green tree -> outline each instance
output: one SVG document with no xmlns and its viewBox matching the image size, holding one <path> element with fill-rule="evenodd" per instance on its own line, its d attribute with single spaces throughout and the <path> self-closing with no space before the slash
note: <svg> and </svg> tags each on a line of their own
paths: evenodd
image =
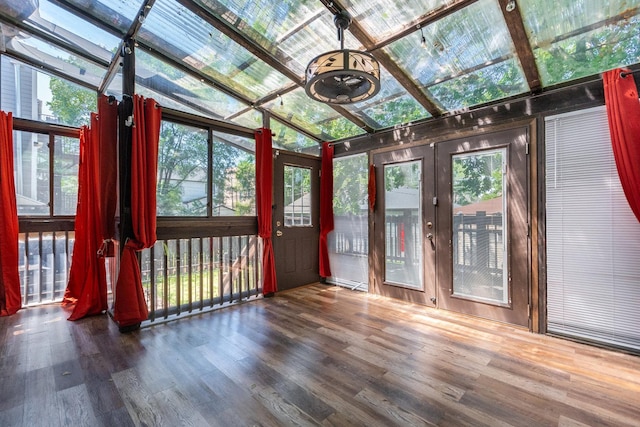
<svg viewBox="0 0 640 427">
<path fill-rule="evenodd" d="M 161 126 L 159 146 L 158 161 L 157 202 L 159 215 L 206 215 L 206 204 L 202 201 L 195 201 L 189 207 L 182 202 L 183 190 L 183 185 L 186 180 L 206 180 L 208 143 L 206 130 L 187 127 L 179 124 L 163 121 Z"/>
<path fill-rule="evenodd" d="M 52 98 L 47 104 L 55 117 L 62 123 L 72 126 L 88 125 L 90 121 L 90 112 L 97 112 L 97 94 L 90 90 L 80 87 L 65 80 L 55 77 L 51 77 L 49 85 L 51 90 Z"/>
<path fill-rule="evenodd" d="M 334 162 L 334 213 L 337 215 L 357 215 L 361 213 L 360 208 L 366 201 L 368 185 L 368 171 L 367 154 L 337 159 Z"/>
<path fill-rule="evenodd" d="M 489 200 L 503 195 L 503 158 L 502 153 L 492 153 L 488 154 L 472 155 L 455 158 L 453 162 L 453 178 L 454 204 L 462 206 L 470 204 L 482 200 Z"/>
</svg>

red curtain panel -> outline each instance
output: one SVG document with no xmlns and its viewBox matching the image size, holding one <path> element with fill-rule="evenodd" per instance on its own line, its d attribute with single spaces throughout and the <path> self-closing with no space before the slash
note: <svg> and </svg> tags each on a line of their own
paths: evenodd
<svg viewBox="0 0 640 427">
<path fill-rule="evenodd" d="M 615 69 L 604 73 L 603 77 L 605 101 L 608 118 L 614 156 L 621 184 L 629 204 L 638 221 L 640 221 L 640 105 L 637 87 L 632 74 L 624 74 L 630 70 Z"/>
<path fill-rule="evenodd" d="M 68 320 L 77 320 L 87 316 L 102 313 L 107 309 L 107 286 L 104 257 L 98 256 L 107 252 L 104 242 L 115 235 L 115 211 L 117 200 L 117 103 L 114 99 L 110 100 L 107 96 L 101 96 L 98 100 L 98 115 L 91 114 L 91 128 L 84 127 L 81 131 L 80 143 L 79 193 L 76 215 L 74 251 L 68 285 L 64 295 L 63 304 L 73 309 Z"/>
<path fill-rule="evenodd" d="M 161 115 L 161 107 L 152 99 L 146 99 L 134 94 L 133 101 L 133 114 L 131 162 L 131 219 L 133 236 L 126 241 L 121 260 L 120 269 L 116 286 L 114 309 L 114 319 L 121 328 L 137 324 L 147 319 L 148 313 L 136 252 L 152 246 L 156 240 L 156 181 Z"/>
<path fill-rule="evenodd" d="M 273 187 L 272 136 L 270 129 L 262 128 L 255 131 L 256 149 L 256 187 L 258 230 L 259 236 L 262 240 L 263 244 L 263 255 L 262 259 L 263 277 L 263 295 L 272 295 L 277 289 L 277 284 L 275 268 L 275 262 L 272 241 L 272 195 Z"/>
<path fill-rule="evenodd" d="M 334 147 L 325 141 L 322 145 L 321 173 L 320 188 L 320 219 L 319 254 L 319 272 L 321 277 L 331 277 L 330 263 L 328 251 L 327 236 L 334 228 L 333 195 L 333 161 Z"/>
<path fill-rule="evenodd" d="M 21 299 L 20 282 L 18 266 L 19 262 L 18 239 L 19 229 L 17 212 L 16 195 L 14 179 L 13 146 L 13 120 L 11 112 L 7 113 L 0 111 L 0 243 L 0 316 L 6 316 L 14 314 L 21 308 Z"/>
<path fill-rule="evenodd" d="M 374 210 L 376 202 L 376 186 L 375 171 L 375 167 L 372 163 L 369 167 L 368 188 L 368 202 L 370 210 Z"/>
<path fill-rule="evenodd" d="M 90 315 L 99 314 L 107 310 L 107 292 L 105 262 L 103 257 L 97 256 L 102 242 L 102 219 L 100 209 L 100 149 L 98 116 L 92 112 L 91 117 L 91 128 L 83 126 L 80 133 L 80 157 L 78 187 L 78 200 L 75 221 L 75 238 L 69 279 L 63 300 L 63 305 L 73 310 L 67 320 L 77 320 Z"/>
<path fill-rule="evenodd" d="M 115 215 L 117 204 L 117 167 L 118 103 L 113 97 L 101 96 L 98 101 L 99 133 L 99 146 L 100 152 L 99 156 L 100 166 L 100 201 L 102 221 L 103 224 L 102 239 L 107 240 L 113 239 L 115 235 Z"/>
</svg>

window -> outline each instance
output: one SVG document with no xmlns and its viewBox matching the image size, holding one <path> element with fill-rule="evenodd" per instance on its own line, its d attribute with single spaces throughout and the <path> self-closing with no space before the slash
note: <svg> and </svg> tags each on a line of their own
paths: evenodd
<svg viewBox="0 0 640 427">
<path fill-rule="evenodd" d="M 164 120 L 161 125 L 158 162 L 157 203 L 157 216 L 187 217 L 230 216 L 255 216 L 255 170 L 254 139 L 212 131 L 207 127 L 191 126 Z M 209 144 L 210 134 L 213 135 L 213 144 Z"/>
<path fill-rule="evenodd" d="M 161 122 L 158 156 L 157 209 L 157 216 L 207 216 L 207 188 L 208 130 L 165 121 Z"/>
<path fill-rule="evenodd" d="M 300 167 L 285 165 L 284 170 L 284 223 L 285 227 L 303 226 L 313 226 L 312 222 L 311 207 L 311 169 Z"/>
<path fill-rule="evenodd" d="M 74 216 L 76 211 L 78 186 L 79 144 L 79 138 L 51 133 L 47 134 L 18 131 L 14 131 L 14 161 L 16 194 L 18 215 L 25 216 Z"/>
<path fill-rule="evenodd" d="M 89 125 L 90 112 L 97 111 L 97 99 L 96 92 L 77 85 L 66 80 L 48 75 L 15 60 L 2 56 L 1 63 L 2 87 L 0 91 L 0 106 L 3 111 L 9 111 L 13 113 L 14 117 L 73 126 Z"/>
</svg>

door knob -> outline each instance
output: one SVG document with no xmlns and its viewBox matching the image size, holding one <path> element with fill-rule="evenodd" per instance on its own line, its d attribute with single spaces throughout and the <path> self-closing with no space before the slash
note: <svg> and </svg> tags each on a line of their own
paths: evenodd
<svg viewBox="0 0 640 427">
<path fill-rule="evenodd" d="M 276 232 L 276 236 L 279 237 L 281 237 L 283 234 L 281 230 L 277 230 Z"/>
<path fill-rule="evenodd" d="M 432 241 L 433 239 L 433 235 L 432 233 L 428 233 L 426 237 L 427 237 L 428 240 Z"/>
</svg>

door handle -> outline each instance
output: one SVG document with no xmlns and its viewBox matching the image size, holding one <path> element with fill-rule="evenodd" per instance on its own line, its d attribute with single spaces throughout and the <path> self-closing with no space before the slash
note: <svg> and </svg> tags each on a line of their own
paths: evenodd
<svg viewBox="0 0 640 427">
<path fill-rule="evenodd" d="M 432 241 L 433 239 L 433 235 L 432 233 L 428 233 L 426 237 L 427 237 L 428 240 Z"/>
<path fill-rule="evenodd" d="M 277 230 L 276 232 L 276 236 L 279 237 L 281 237 L 283 234 L 281 230 Z"/>
</svg>

